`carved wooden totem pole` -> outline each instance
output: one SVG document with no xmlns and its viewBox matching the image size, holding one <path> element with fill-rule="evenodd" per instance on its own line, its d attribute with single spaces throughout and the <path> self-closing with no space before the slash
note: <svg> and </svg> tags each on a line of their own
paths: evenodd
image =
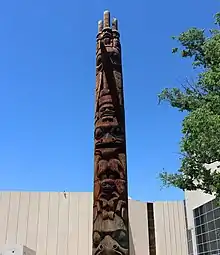
<svg viewBox="0 0 220 255">
<path fill-rule="evenodd" d="M 126 164 L 126 150 L 125 127 L 124 105 L 122 77 L 121 48 L 119 36 L 117 20 L 115 18 L 110 25 L 110 12 L 104 11 L 104 21 L 99 21 L 98 26 L 96 57 L 96 94 L 95 117 L 95 127 L 94 138 L 95 142 L 94 151 L 95 156 L 94 173 L 94 190 L 93 225 L 93 255 L 129 255 L 128 211 L 127 171 Z"/>
</svg>

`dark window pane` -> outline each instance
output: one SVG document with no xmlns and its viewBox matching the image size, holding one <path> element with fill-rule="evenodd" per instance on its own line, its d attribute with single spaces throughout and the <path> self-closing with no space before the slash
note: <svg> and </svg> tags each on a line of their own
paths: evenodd
<svg viewBox="0 0 220 255">
<path fill-rule="evenodd" d="M 198 235 L 197 238 L 197 243 L 199 244 L 203 243 L 202 235 Z"/>
<path fill-rule="evenodd" d="M 205 204 L 205 208 L 206 212 L 211 211 L 213 209 L 212 206 L 212 201 L 209 202 Z"/>
<path fill-rule="evenodd" d="M 196 217 L 198 218 L 195 218 L 195 224 L 196 226 L 200 225 L 200 217 Z"/>
<path fill-rule="evenodd" d="M 212 250 L 212 252 L 210 253 L 207 254 L 209 255 L 218 255 L 220 250 Z"/>
<path fill-rule="evenodd" d="M 204 206 L 200 206 L 199 209 L 200 216 L 202 214 L 204 214 L 205 210 L 204 211 Z"/>
<path fill-rule="evenodd" d="M 206 214 L 202 215 L 200 217 L 200 224 L 203 224 L 207 222 L 206 218 Z"/>
<path fill-rule="evenodd" d="M 203 252 L 203 245 L 201 244 L 202 245 L 198 245 L 198 252 Z"/>
<path fill-rule="evenodd" d="M 209 250 L 209 244 L 208 243 L 204 243 L 203 246 L 203 248 L 204 252 L 210 251 Z"/>
<path fill-rule="evenodd" d="M 207 221 L 212 221 L 214 219 L 214 215 L 213 211 L 209 212 L 207 214 Z"/>
<path fill-rule="evenodd" d="M 202 242 L 204 243 L 209 241 L 209 237 L 207 232 L 206 234 L 203 234 L 202 237 Z"/>
<path fill-rule="evenodd" d="M 217 242 L 215 241 L 213 242 L 211 242 L 210 245 L 210 250 L 216 250 L 217 248 Z"/>
<path fill-rule="evenodd" d="M 220 217 L 220 208 L 216 209 L 214 211 L 214 217 L 215 219 Z"/>
<path fill-rule="evenodd" d="M 204 233 L 208 231 L 208 225 L 207 224 L 203 224 L 202 226 L 201 224 L 201 233 Z"/>
<path fill-rule="evenodd" d="M 200 216 L 199 215 L 199 209 L 197 207 L 194 211 L 194 217 Z"/>
<path fill-rule="evenodd" d="M 199 226 L 200 227 L 196 227 L 196 235 L 202 234 L 201 233 L 201 227 Z"/>
<path fill-rule="evenodd" d="M 215 229 L 215 226 L 214 221 L 212 221 L 208 223 L 208 231 L 211 231 Z"/>
<path fill-rule="evenodd" d="M 209 240 L 212 241 L 213 241 L 217 239 L 215 231 L 211 231 L 210 233 L 209 231 Z"/>
<path fill-rule="evenodd" d="M 220 218 L 216 220 L 215 221 L 216 228 L 220 228 Z"/>
<path fill-rule="evenodd" d="M 217 239 L 220 239 L 220 229 L 216 229 L 216 233 Z M 220 248 L 220 247 L 219 246 L 219 248 Z"/>
<path fill-rule="evenodd" d="M 217 240 L 218 249 L 220 249 L 220 240 Z"/>
</svg>

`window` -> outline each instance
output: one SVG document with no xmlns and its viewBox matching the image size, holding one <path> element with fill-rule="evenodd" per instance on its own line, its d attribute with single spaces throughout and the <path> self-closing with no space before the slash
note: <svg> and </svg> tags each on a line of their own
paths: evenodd
<svg viewBox="0 0 220 255">
<path fill-rule="evenodd" d="M 214 219 L 214 215 L 213 211 L 209 212 L 207 214 L 207 221 L 212 221 Z"/>
<path fill-rule="evenodd" d="M 216 231 L 215 230 L 210 232 L 209 233 L 209 237 L 210 241 L 211 241 L 218 239 L 216 237 Z"/>
<path fill-rule="evenodd" d="M 218 208 L 214 210 L 214 218 L 217 219 L 215 218 L 220 218 L 220 208 Z"/>
<path fill-rule="evenodd" d="M 211 242 L 210 243 L 210 250 L 217 250 L 217 242 L 215 241 Z"/>
<path fill-rule="evenodd" d="M 208 223 L 208 231 L 210 231 L 215 230 L 215 226 L 214 221 L 212 221 Z"/>
<path fill-rule="evenodd" d="M 220 206 L 218 207 L 214 200 L 209 202 L 199 207 L 194 210 L 194 216 L 195 230 L 197 247 L 198 255 L 209 255 L 220 254 Z M 191 251 L 190 244 L 189 246 L 189 252 Z"/>
<path fill-rule="evenodd" d="M 215 221 L 215 226 L 216 228 L 220 228 L 220 218 L 216 220 Z"/>
</svg>

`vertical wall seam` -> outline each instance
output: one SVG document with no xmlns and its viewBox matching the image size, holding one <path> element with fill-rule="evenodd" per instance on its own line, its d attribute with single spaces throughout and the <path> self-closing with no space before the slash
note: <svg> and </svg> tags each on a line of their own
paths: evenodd
<svg viewBox="0 0 220 255">
<path fill-rule="evenodd" d="M 185 204 L 184 200 L 182 203 L 181 201 L 181 206 L 182 210 L 184 213 L 184 221 L 183 230 L 185 233 L 184 237 L 185 236 L 184 240 L 185 238 L 184 244 L 185 242 L 185 248 L 187 251 L 188 254 L 188 246 L 187 231 L 187 226 L 186 228 L 187 224 L 186 226 L 187 221 L 186 216 L 185 206 L 184 202 Z"/>
<path fill-rule="evenodd" d="M 31 196 L 31 192 L 29 192 L 28 207 L 28 212 L 26 224 L 26 244 L 27 246 L 28 233 L 29 223 L 30 209 L 30 204 Z"/>
<path fill-rule="evenodd" d="M 166 201 L 167 209 L 168 220 L 167 218 L 168 222 L 169 234 L 169 246 L 171 250 L 171 254 L 169 255 L 173 254 L 172 249 L 172 239 L 171 232 L 170 217 L 170 211 L 169 206 L 170 208 L 169 204 L 170 203 Z"/>
<path fill-rule="evenodd" d="M 79 205 L 80 201 L 79 198 L 79 194 L 77 194 L 77 216 L 78 220 L 77 227 L 77 234 L 78 232 L 77 237 L 77 255 L 79 255 Z"/>
<path fill-rule="evenodd" d="M 170 210 L 170 205 L 168 201 L 166 201 L 167 209 L 167 214 L 168 218 L 167 216 L 168 224 L 169 232 L 168 230 L 169 240 L 169 245 L 171 252 L 171 254 L 169 255 L 174 255 L 173 252 L 173 247 L 172 242 L 173 238 L 172 240 L 171 230 L 170 215 L 171 215 Z"/>
<path fill-rule="evenodd" d="M 59 230 L 59 223 L 60 209 L 60 194 L 61 193 L 57 192 L 58 196 L 58 210 L 57 214 L 58 212 L 57 226 L 57 236 L 56 240 L 57 238 L 56 243 L 56 255 L 58 254 L 58 244 Z"/>
<path fill-rule="evenodd" d="M 166 252 L 166 254 L 163 255 L 169 255 L 171 254 L 167 254 L 167 244 L 166 231 L 165 221 L 164 208 L 164 203 L 162 203 L 162 210 L 163 220 L 163 224 L 164 230 L 163 228 L 164 236 L 164 241 L 165 247 L 164 248 Z"/>
<path fill-rule="evenodd" d="M 5 243 L 6 245 L 8 234 L 8 226 L 9 218 L 11 203 L 11 192 L 9 192 L 9 200 L 8 209 L 6 222 L 6 226 L 5 239 Z"/>
<path fill-rule="evenodd" d="M 68 232 L 67 237 L 67 241 L 66 245 L 67 251 L 67 255 L 69 255 L 69 225 L 70 211 L 70 195 L 68 191 L 68 212 L 67 227 L 67 234 Z"/>
<path fill-rule="evenodd" d="M 181 233 L 182 227 L 182 219 L 180 218 L 180 214 L 179 210 L 181 205 L 178 203 L 177 212 L 178 216 L 178 220 L 181 224 L 180 232 L 179 235 L 180 233 L 181 245 L 181 255 L 182 255 L 183 246 L 182 243 L 183 242 Z M 185 221 L 185 216 L 184 219 Z"/>
<path fill-rule="evenodd" d="M 180 233 L 181 245 L 181 255 L 182 253 L 183 245 L 182 242 L 183 244 L 182 232 L 180 229 Z M 178 218 L 179 222 L 182 222 L 180 218 L 180 207 L 178 204 L 177 210 Z"/>
<path fill-rule="evenodd" d="M 39 225 L 40 211 L 41 197 L 41 192 L 38 192 L 39 197 L 38 195 L 38 202 L 39 200 L 38 205 L 38 212 L 37 227 L 36 242 L 36 253 L 38 249 L 38 241 L 39 229 Z"/>
<path fill-rule="evenodd" d="M 186 255 L 184 254 L 186 253 L 182 252 L 183 248 L 183 246 L 182 242 L 183 244 L 182 239 L 182 224 L 179 228 L 179 237 L 181 241 L 181 246 L 180 244 L 181 247 L 181 255 Z M 181 221 L 180 208 L 181 204 L 179 202 L 177 208 L 178 221 L 181 222 L 183 221 Z M 187 234 L 186 232 L 185 234 Z"/>
<path fill-rule="evenodd" d="M 173 229 L 174 227 L 174 231 L 175 235 L 174 233 L 175 247 L 175 254 L 178 254 L 177 243 L 177 241 L 176 232 L 177 234 L 176 229 L 176 224 L 180 224 L 180 222 L 178 218 L 177 217 L 177 221 L 176 222 L 175 211 L 175 203 L 176 202 L 172 203 L 172 210 L 173 218 L 175 219 L 174 222 Z"/>
<path fill-rule="evenodd" d="M 47 202 L 48 206 L 47 219 L 46 237 L 46 255 L 47 255 L 48 249 L 48 231 L 49 233 L 48 229 L 49 225 L 50 211 L 50 200 L 51 192 L 48 192 L 49 196 L 48 194 L 48 204 Z"/>
<path fill-rule="evenodd" d="M 18 241 L 18 227 L 19 223 L 20 209 L 20 204 L 21 196 L 21 192 L 19 192 L 19 196 L 18 209 L 17 219 L 16 234 L 16 245 Z"/>
</svg>

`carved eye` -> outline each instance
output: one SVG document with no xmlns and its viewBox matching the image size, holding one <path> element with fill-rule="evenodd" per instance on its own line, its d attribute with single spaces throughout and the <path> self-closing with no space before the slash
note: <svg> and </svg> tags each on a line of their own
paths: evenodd
<svg viewBox="0 0 220 255">
<path fill-rule="evenodd" d="M 115 127 L 113 127 L 111 131 L 112 134 L 116 136 L 119 136 L 123 134 L 123 129 L 119 126 Z"/>
<path fill-rule="evenodd" d="M 118 54 L 115 52 L 113 52 L 111 56 L 111 59 L 113 64 L 120 64 L 120 58 L 119 54 Z"/>
<path fill-rule="evenodd" d="M 95 139 L 100 139 L 103 135 L 103 131 L 100 127 L 96 129 L 95 132 Z"/>
<path fill-rule="evenodd" d="M 99 177 L 102 182 L 104 180 L 107 179 L 107 175 L 104 173 L 99 176 Z"/>
<path fill-rule="evenodd" d="M 115 231 L 112 237 L 118 242 L 118 244 L 124 248 L 128 248 L 128 237 L 125 231 L 121 230 L 116 230 L 118 231 Z"/>
<path fill-rule="evenodd" d="M 93 240 L 94 244 L 98 245 L 101 240 L 101 236 L 100 235 L 97 231 L 93 233 Z"/>
<path fill-rule="evenodd" d="M 114 174 L 110 174 L 109 177 L 109 179 L 113 179 L 112 180 L 116 179 L 115 175 Z"/>
</svg>

